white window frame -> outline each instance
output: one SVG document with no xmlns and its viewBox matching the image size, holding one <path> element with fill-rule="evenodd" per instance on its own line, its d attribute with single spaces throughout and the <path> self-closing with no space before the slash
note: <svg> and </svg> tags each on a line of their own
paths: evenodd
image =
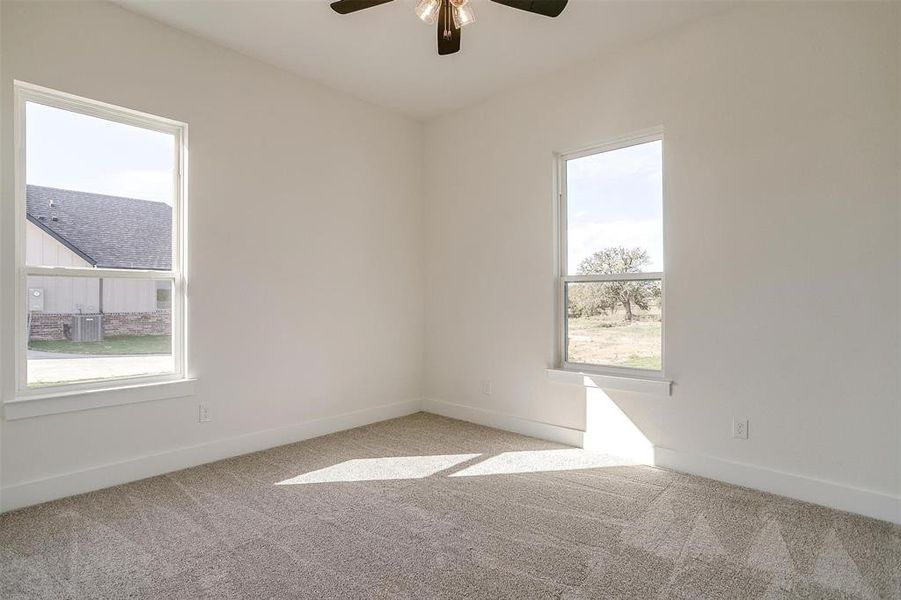
<svg viewBox="0 0 901 600">
<path fill-rule="evenodd" d="M 662 215 L 666 210 L 665 147 L 662 127 L 656 127 L 616 138 L 598 145 L 556 154 L 556 216 L 557 259 L 555 315 L 556 343 L 555 354 L 556 367 L 562 370 L 613 376 L 661 380 L 665 378 L 666 362 L 665 271 L 666 260 L 664 255 L 664 271 L 654 272 L 601 275 L 568 275 L 567 198 L 567 161 L 651 142 L 660 141 L 664 147 L 661 151 L 664 171 L 662 201 Z M 566 284 L 575 282 L 641 281 L 644 280 L 659 280 L 661 284 L 661 370 L 571 362 L 567 360 Z M 662 234 L 665 255 L 665 230 Z"/>
<path fill-rule="evenodd" d="M 186 302 L 187 278 L 186 242 L 187 226 L 187 145 L 188 127 L 185 123 L 19 81 L 14 81 L 14 118 L 15 254 L 16 297 L 15 306 L 15 369 L 16 375 L 15 402 L 99 391 L 116 390 L 129 387 L 186 380 L 187 369 Z M 170 271 L 82 267 L 61 267 L 27 266 L 25 253 L 26 233 L 26 102 L 34 103 L 173 135 L 175 140 L 175 165 L 173 199 L 173 267 Z M 172 349 L 175 371 L 166 374 L 113 378 L 48 386 L 28 386 L 27 375 L 26 293 L 28 275 L 41 275 L 90 278 L 167 279 L 172 282 Z"/>
</svg>

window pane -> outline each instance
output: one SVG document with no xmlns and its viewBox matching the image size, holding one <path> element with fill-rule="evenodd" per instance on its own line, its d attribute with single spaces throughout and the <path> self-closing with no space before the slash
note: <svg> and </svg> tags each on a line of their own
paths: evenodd
<svg viewBox="0 0 901 600">
<path fill-rule="evenodd" d="M 625 367 L 660 370 L 662 351 L 661 307 L 661 280 L 640 281 L 571 283 L 566 284 L 567 327 L 566 360 L 571 363 Z"/>
<path fill-rule="evenodd" d="M 85 381 L 170 373 L 174 371 L 172 348 L 172 315 L 170 306 L 161 306 L 160 296 L 171 298 L 172 282 L 168 280 L 31 276 L 27 280 L 26 301 L 28 341 L 27 360 L 27 380 L 30 387 Z"/>
<path fill-rule="evenodd" d="M 170 270 L 172 266 L 173 199 L 175 192 L 175 139 L 172 135 L 29 102 L 26 106 L 26 264 L 43 266 L 71 266 Z"/>
<path fill-rule="evenodd" d="M 662 142 L 655 141 L 566 161 L 567 211 L 567 275 L 627 272 L 663 272 L 662 223 Z"/>
</svg>

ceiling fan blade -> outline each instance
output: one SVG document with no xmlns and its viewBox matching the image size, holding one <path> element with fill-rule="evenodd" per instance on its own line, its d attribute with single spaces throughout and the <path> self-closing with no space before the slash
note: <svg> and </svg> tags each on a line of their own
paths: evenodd
<svg viewBox="0 0 901 600">
<path fill-rule="evenodd" d="M 460 50 L 461 38 L 461 30 L 455 24 L 451 13 L 449 0 L 442 0 L 437 26 L 438 55 L 445 55 L 455 53 Z M 449 32 L 449 37 L 445 37 L 445 32 Z"/>
<path fill-rule="evenodd" d="M 566 6 L 568 0 L 492 0 L 493 2 L 510 7 L 529 12 L 539 14 L 550 17 L 556 17 L 560 15 Z"/>
<path fill-rule="evenodd" d="M 336 12 L 343 15 L 387 3 L 393 0 L 337 0 L 330 4 L 331 8 Z"/>
</svg>

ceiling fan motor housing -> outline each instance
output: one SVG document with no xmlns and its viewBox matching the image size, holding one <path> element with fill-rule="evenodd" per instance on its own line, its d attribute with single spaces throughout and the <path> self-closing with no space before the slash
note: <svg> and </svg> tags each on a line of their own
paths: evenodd
<svg viewBox="0 0 901 600">
<path fill-rule="evenodd" d="M 461 26 L 472 22 L 474 18 L 471 9 L 464 10 L 468 0 L 422 0 L 416 12 L 429 24 L 437 22 L 438 55 L 454 54 L 460 50 L 460 34 Z M 568 0 L 491 0 L 492 2 L 520 10 L 549 17 L 558 17 L 567 5 Z M 387 3 L 394 0 L 336 0 L 329 5 L 339 14 L 348 14 Z M 435 8 L 439 14 L 435 20 Z"/>
</svg>

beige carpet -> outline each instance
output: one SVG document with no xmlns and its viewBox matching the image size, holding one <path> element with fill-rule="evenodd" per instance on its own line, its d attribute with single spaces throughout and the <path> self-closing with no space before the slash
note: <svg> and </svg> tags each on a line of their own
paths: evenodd
<svg viewBox="0 0 901 600">
<path fill-rule="evenodd" d="M 711 481 L 644 466 L 623 466 L 612 458 L 423 413 L 38 506 L 0 516 L 0 598 L 158 598 L 162 599 L 325 598 L 567 598 L 901 598 L 901 527 Z"/>
</svg>

